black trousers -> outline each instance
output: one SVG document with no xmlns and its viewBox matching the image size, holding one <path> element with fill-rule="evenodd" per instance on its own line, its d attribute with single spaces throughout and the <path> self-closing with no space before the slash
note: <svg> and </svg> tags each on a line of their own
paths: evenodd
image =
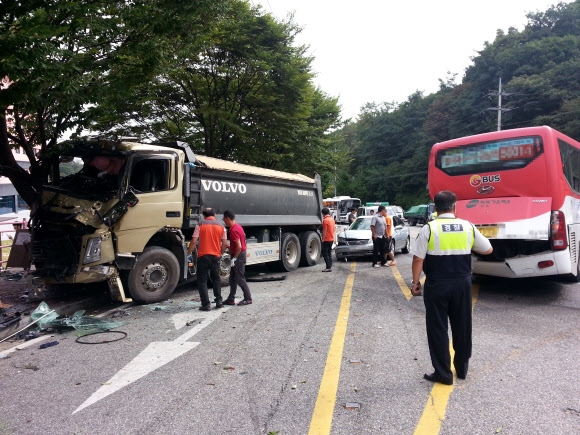
<svg viewBox="0 0 580 435">
<path fill-rule="evenodd" d="M 331 241 L 323 241 L 322 244 L 322 255 L 324 259 L 327 270 L 332 268 L 332 257 L 331 255 L 333 242 Z"/>
<path fill-rule="evenodd" d="M 380 237 L 382 238 L 376 237 L 378 238 L 373 239 L 373 257 L 372 265 L 379 263 L 382 265 L 386 264 L 386 256 L 385 237 Z"/>
<path fill-rule="evenodd" d="M 470 276 L 454 279 L 431 279 L 427 275 L 423 293 L 426 312 L 426 326 L 429 350 L 433 366 L 436 374 L 445 379 L 452 380 L 453 376 L 451 372 L 448 330 L 448 322 L 451 327 L 454 356 L 454 365 L 458 377 L 464 378 L 467 373 L 468 365 L 472 350 L 472 313 L 471 309 L 472 299 L 471 289 L 472 285 Z"/>
<path fill-rule="evenodd" d="M 214 302 L 218 303 L 222 302 L 221 289 L 221 285 L 219 271 L 220 258 L 212 255 L 206 255 L 197 258 L 197 281 L 198 289 L 202 306 L 209 306 L 210 304 L 207 287 L 208 278 L 211 277 L 214 297 Z"/>
<path fill-rule="evenodd" d="M 230 274 L 229 281 L 230 287 L 230 291 L 228 299 L 233 301 L 235 298 L 237 287 L 238 285 L 240 287 L 243 293 L 244 300 L 252 300 L 252 298 L 249 287 L 246 281 L 245 274 L 246 256 L 246 252 L 240 252 L 234 265 L 231 269 Z"/>
</svg>

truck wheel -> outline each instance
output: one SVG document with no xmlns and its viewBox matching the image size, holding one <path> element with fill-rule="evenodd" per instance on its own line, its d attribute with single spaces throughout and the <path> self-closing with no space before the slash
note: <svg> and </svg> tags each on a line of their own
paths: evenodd
<svg viewBox="0 0 580 435">
<path fill-rule="evenodd" d="M 410 225 L 413 226 L 417 225 L 416 224 L 416 223 L 415 219 L 411 219 L 410 221 Z"/>
<path fill-rule="evenodd" d="M 301 252 L 299 240 L 295 234 L 291 233 L 282 233 L 281 254 L 281 266 L 285 271 L 289 272 L 294 271 L 298 267 L 300 260 L 301 256 Z"/>
<path fill-rule="evenodd" d="M 316 232 L 312 231 L 308 231 L 300 235 L 301 260 L 300 263 L 301 266 L 313 266 L 317 264 L 321 254 L 321 243 L 320 238 Z"/>
<path fill-rule="evenodd" d="M 147 303 L 153 303 L 162 301 L 168 298 L 175 288 L 179 278 L 179 264 L 177 259 L 169 250 L 159 247 L 149 247 L 139 256 L 134 268 L 130 271 L 128 279 L 129 290 L 133 299 L 140 302 Z"/>
<path fill-rule="evenodd" d="M 410 251 L 410 237 L 408 237 L 406 241 L 405 246 L 402 248 L 401 252 L 405 254 L 408 254 Z"/>
</svg>

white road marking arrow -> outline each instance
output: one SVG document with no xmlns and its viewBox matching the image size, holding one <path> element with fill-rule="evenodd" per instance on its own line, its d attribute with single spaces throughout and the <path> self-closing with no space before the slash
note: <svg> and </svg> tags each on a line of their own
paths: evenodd
<svg viewBox="0 0 580 435">
<path fill-rule="evenodd" d="M 197 342 L 188 342 L 188 340 L 218 318 L 228 307 L 201 314 L 190 315 L 191 318 L 204 318 L 199 323 L 174 340 L 167 342 L 155 342 L 151 343 L 135 358 L 116 374 L 100 388 L 88 399 L 73 412 L 73 414 L 93 404 L 107 396 L 143 377 L 196 347 L 201 343 Z"/>
</svg>

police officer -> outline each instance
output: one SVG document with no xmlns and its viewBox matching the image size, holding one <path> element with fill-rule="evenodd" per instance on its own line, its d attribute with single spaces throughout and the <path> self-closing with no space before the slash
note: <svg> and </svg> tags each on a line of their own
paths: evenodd
<svg viewBox="0 0 580 435">
<path fill-rule="evenodd" d="M 448 331 L 448 319 L 451 326 L 454 352 L 454 365 L 458 379 L 465 379 L 472 347 L 471 278 L 471 250 L 486 255 L 493 251 L 491 244 L 470 222 L 455 217 L 456 195 L 450 191 L 441 191 L 435 195 L 434 201 L 437 218 L 422 227 L 413 248 L 412 278 L 411 291 L 414 296 L 421 296 L 420 276 L 422 269 L 426 276 L 424 292 L 424 301 L 426 312 L 426 326 L 429 350 L 433 366 L 435 370 L 432 374 L 423 374 L 426 380 L 449 385 L 453 384 L 453 374 L 451 370 Z"/>
</svg>

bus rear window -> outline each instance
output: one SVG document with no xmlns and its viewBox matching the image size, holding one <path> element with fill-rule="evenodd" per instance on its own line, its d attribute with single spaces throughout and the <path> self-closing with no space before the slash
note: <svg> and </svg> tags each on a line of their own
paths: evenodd
<svg viewBox="0 0 580 435">
<path fill-rule="evenodd" d="M 437 152 L 435 166 L 448 175 L 461 175 L 484 172 L 494 172 L 506 170 L 523 168 L 543 153 L 543 145 L 541 136 L 528 136 L 480 143 L 452 148 L 442 149 Z"/>
</svg>

